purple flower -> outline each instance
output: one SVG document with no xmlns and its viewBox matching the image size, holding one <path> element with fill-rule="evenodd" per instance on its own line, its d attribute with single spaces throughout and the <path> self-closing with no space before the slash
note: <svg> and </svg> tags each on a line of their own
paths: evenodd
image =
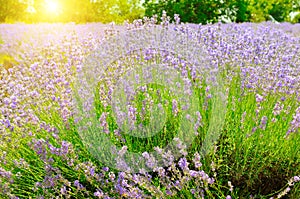
<svg viewBox="0 0 300 199">
<path fill-rule="evenodd" d="M 196 191 L 195 189 L 191 189 L 190 191 L 193 195 L 197 192 Z"/>
<path fill-rule="evenodd" d="M 95 168 L 91 167 L 89 170 L 91 176 L 94 176 L 95 174 Z"/>
<path fill-rule="evenodd" d="M 167 189 L 166 192 L 166 194 L 170 196 L 173 195 L 172 191 L 169 189 Z"/>
<path fill-rule="evenodd" d="M 106 172 L 110 171 L 109 170 L 109 167 L 103 167 L 102 170 Z"/>
<path fill-rule="evenodd" d="M 66 186 L 62 186 L 64 187 L 61 187 L 60 192 L 63 196 L 64 195 L 67 193 Z"/>
<path fill-rule="evenodd" d="M 153 155 L 148 153 L 149 152 L 145 152 L 141 155 L 145 158 L 147 167 L 151 168 L 152 169 L 156 167 L 157 163 L 157 162 L 154 156 Z"/>
<path fill-rule="evenodd" d="M 186 158 L 181 158 L 178 163 L 179 167 L 183 170 L 189 169 L 188 168 L 189 163 L 187 162 Z"/>
<path fill-rule="evenodd" d="M 61 147 L 60 151 L 62 155 L 66 155 L 69 151 L 69 146 L 72 144 L 70 144 L 66 141 L 62 141 Z"/>
<path fill-rule="evenodd" d="M 10 171 L 6 171 L 6 170 L 0 167 L 0 176 L 4 177 L 5 178 L 10 179 L 12 177 L 12 173 Z"/>
<path fill-rule="evenodd" d="M 158 174 L 161 178 L 165 177 L 165 169 L 162 167 L 158 167 L 157 169 L 156 167 L 156 172 L 157 170 Z"/>
<path fill-rule="evenodd" d="M 190 170 L 189 172 L 190 176 L 194 178 L 198 176 L 198 172 L 193 170 Z"/>
<path fill-rule="evenodd" d="M 174 98 L 172 101 L 172 111 L 175 116 L 177 116 L 177 115 L 179 111 L 178 107 L 178 103 Z"/>
<path fill-rule="evenodd" d="M 261 120 L 260 128 L 264 130 L 265 130 L 268 118 L 266 117 L 268 116 L 263 116 Z"/>
<path fill-rule="evenodd" d="M 256 94 L 256 102 L 260 103 L 261 102 L 264 100 L 263 96 L 262 96 L 258 94 Z"/>
<path fill-rule="evenodd" d="M 300 181 L 300 177 L 298 176 L 294 176 L 293 178 L 294 182 L 296 182 Z"/>
<path fill-rule="evenodd" d="M 198 152 L 197 151 L 194 155 L 193 162 L 195 164 L 195 168 L 200 168 L 202 165 L 201 161 L 200 163 L 201 158 Z"/>
<path fill-rule="evenodd" d="M 78 188 L 76 189 L 83 189 L 84 188 L 82 184 L 80 184 L 79 180 L 75 180 L 74 182 L 74 186 Z"/>
<path fill-rule="evenodd" d="M 100 190 L 96 190 L 98 191 L 94 192 L 94 196 L 99 197 L 100 198 L 104 196 L 103 192 Z"/>
</svg>

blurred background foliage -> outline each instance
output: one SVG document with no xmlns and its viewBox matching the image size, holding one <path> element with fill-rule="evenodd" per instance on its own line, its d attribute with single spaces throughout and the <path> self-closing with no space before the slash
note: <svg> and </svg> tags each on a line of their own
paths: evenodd
<svg viewBox="0 0 300 199">
<path fill-rule="evenodd" d="M 146 16 L 151 16 L 154 14 L 160 14 L 164 9 L 171 17 L 175 13 L 180 15 L 183 22 L 199 23 L 206 24 L 220 21 L 227 22 L 258 22 L 270 20 L 280 22 L 286 21 L 295 23 L 299 22 L 300 0 L 145 0 L 144 4 Z"/>
<path fill-rule="evenodd" d="M 160 17 L 164 9 L 170 17 L 175 14 L 179 14 L 182 22 L 197 23 L 206 24 L 220 21 L 225 22 L 258 22 L 270 20 L 277 22 L 281 22 L 285 21 L 295 23 L 300 23 L 300 0 L 141 0 L 50 0 L 0 0 L 0 23 L 7 23 L 23 22 L 27 23 L 48 22 L 73 22 L 77 23 L 98 22 L 106 23 L 114 21 L 116 23 L 122 23 L 127 19 L 130 21 L 146 16 L 150 17 L 156 14 Z M 54 2 L 58 5 L 54 11 L 49 9 L 49 2 Z"/>
</svg>

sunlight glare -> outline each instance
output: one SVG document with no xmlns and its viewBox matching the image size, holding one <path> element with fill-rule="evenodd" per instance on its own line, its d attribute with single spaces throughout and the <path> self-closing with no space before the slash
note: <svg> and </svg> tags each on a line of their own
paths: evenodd
<svg viewBox="0 0 300 199">
<path fill-rule="evenodd" d="M 59 10 L 59 5 L 57 1 L 53 0 L 48 0 L 44 3 L 46 3 L 45 6 L 48 12 L 53 13 L 57 13 Z"/>
</svg>

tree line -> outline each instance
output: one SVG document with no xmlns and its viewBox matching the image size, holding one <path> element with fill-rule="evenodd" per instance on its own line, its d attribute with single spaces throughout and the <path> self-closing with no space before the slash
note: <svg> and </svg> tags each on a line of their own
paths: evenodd
<svg viewBox="0 0 300 199">
<path fill-rule="evenodd" d="M 125 19 L 131 21 L 146 16 L 150 17 L 156 14 L 160 17 L 164 9 L 170 17 L 175 14 L 179 14 L 182 22 L 197 23 L 207 24 L 220 21 L 227 22 L 259 22 L 269 20 L 281 22 L 286 21 L 295 23 L 300 22 L 300 0 L 144 0 L 143 2 L 138 0 L 58 0 L 59 4 L 58 9 L 54 12 L 50 12 L 47 8 L 46 0 L 0 0 L 0 23 L 23 22 L 31 23 L 44 22 L 73 22 L 77 23 L 98 22 L 107 23 L 113 21 L 117 23 L 123 23 Z"/>
<path fill-rule="evenodd" d="M 73 22 L 78 23 L 97 22 L 108 23 L 113 21 L 117 23 L 121 23 L 125 20 L 133 21 L 144 16 L 144 10 L 145 10 L 139 0 L 57 0 L 52 2 L 57 2 L 57 10 L 50 12 L 49 8 L 47 8 L 49 0 L 0 0 L 0 23 L 21 22 L 33 23 L 42 22 Z"/>
<path fill-rule="evenodd" d="M 146 8 L 145 13 L 146 16 L 151 16 L 154 14 L 160 14 L 164 9 L 171 17 L 175 14 L 180 14 L 182 22 L 200 23 L 204 24 L 208 23 L 212 23 L 220 21 L 227 22 L 258 22 L 270 20 L 281 22 L 286 21 L 295 23 L 300 21 L 300 0 L 145 0 L 144 7 Z"/>
</svg>

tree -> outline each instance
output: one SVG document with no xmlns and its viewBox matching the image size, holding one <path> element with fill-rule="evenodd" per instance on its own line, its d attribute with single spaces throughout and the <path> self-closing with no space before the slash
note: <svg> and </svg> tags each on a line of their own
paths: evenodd
<svg viewBox="0 0 300 199">
<path fill-rule="evenodd" d="M 93 11 L 95 14 L 95 20 L 98 21 L 103 22 L 101 23 L 106 23 L 110 22 L 114 20 L 114 17 L 112 13 L 111 14 L 111 10 L 117 3 L 117 1 L 115 0 L 105 1 L 107 0 L 98 0 L 94 2 L 93 1 L 92 6 Z"/>
<path fill-rule="evenodd" d="M 159 1 L 153 0 L 146 0 L 143 4 L 145 8 L 145 14 L 150 17 L 155 14 L 161 16 L 162 11 L 165 10 L 169 16 L 173 16 L 175 14 L 179 14 L 182 22 L 200 23 L 205 24 L 211 22 L 216 22 L 220 20 L 220 16 L 231 15 L 226 17 L 232 19 L 237 18 L 237 12 L 239 15 L 239 20 L 244 20 L 245 16 L 245 11 L 241 10 L 240 12 L 237 2 L 242 5 L 246 0 L 240 0 L 236 1 L 232 0 L 222 0 L 224 1 L 216 0 L 157 0 Z M 238 10 L 231 14 L 230 12 L 234 10 Z"/>
<path fill-rule="evenodd" d="M 269 20 L 273 18 L 277 21 L 281 22 L 290 20 L 289 19 L 289 14 L 292 12 L 293 8 L 293 1 L 289 0 L 260 0 L 258 1 L 254 0 L 250 0 L 249 10 L 251 13 L 251 21 L 257 22 Z"/>
<path fill-rule="evenodd" d="M 60 9 L 57 13 L 51 13 L 47 12 L 47 7 L 46 0 L 34 0 L 34 7 L 36 12 L 32 18 L 35 19 L 33 22 L 74 22 L 78 23 L 95 22 L 99 22 L 106 23 L 114 21 L 118 23 L 122 23 L 126 19 L 133 20 L 142 17 L 144 13 L 143 9 L 139 3 L 139 0 L 81 0 L 58 0 Z"/>
<path fill-rule="evenodd" d="M 62 17 L 64 20 L 65 21 L 70 21 L 78 23 L 84 23 L 93 21 L 93 15 L 92 10 L 93 12 L 91 1 L 89 0 L 61 0 L 62 4 Z"/>
<path fill-rule="evenodd" d="M 132 21 L 135 19 L 142 18 L 144 14 L 144 8 L 140 4 L 139 0 L 109 0 L 111 1 L 103 0 L 98 0 L 92 4 L 96 14 L 96 18 L 100 21 L 104 23 L 111 22 L 113 21 L 117 23 L 123 23 L 125 19 L 126 20 Z"/>
<path fill-rule="evenodd" d="M 0 0 L 0 21 L 1 23 L 6 22 L 12 22 L 21 19 L 21 18 L 24 14 L 27 7 L 26 3 L 18 0 Z"/>
</svg>

